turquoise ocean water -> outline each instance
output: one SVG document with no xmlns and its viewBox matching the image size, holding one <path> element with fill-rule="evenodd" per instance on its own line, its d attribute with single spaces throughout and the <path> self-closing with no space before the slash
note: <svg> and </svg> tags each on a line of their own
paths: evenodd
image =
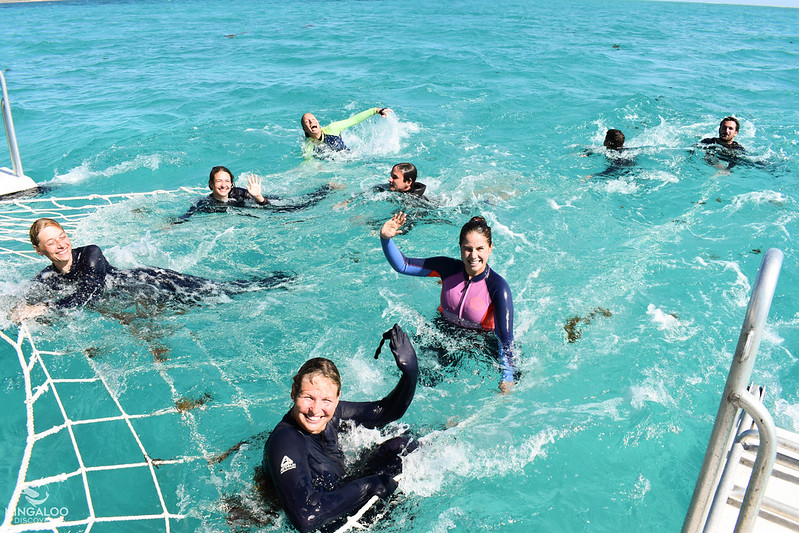
<svg viewBox="0 0 799 533">
<path fill-rule="evenodd" d="M 372 358 L 380 334 L 396 321 L 412 334 L 423 366 L 442 380 L 435 386 L 421 386 L 403 421 L 425 445 L 407 461 L 402 496 L 378 528 L 382 531 L 553 531 L 678 530 L 689 503 L 762 253 L 772 246 L 785 251 L 785 261 L 754 377 L 768 388 L 766 403 L 780 426 L 799 431 L 799 319 L 797 277 L 799 98 L 799 10 L 641 1 L 521 1 L 434 3 L 415 1 L 185 1 L 38 2 L 1 5 L 0 67 L 6 75 L 25 172 L 59 197 L 203 187 L 213 164 L 264 175 L 267 193 L 292 196 L 331 182 L 341 187 L 306 212 L 203 215 L 170 229 L 168 220 L 186 211 L 195 194 L 167 193 L 119 201 L 76 222 L 71 231 L 74 246 L 97 243 L 116 267 L 154 265 L 221 280 L 255 277 L 279 269 L 298 273 L 289 291 L 257 291 L 158 314 L 84 311 L 30 328 L 39 349 L 62 353 L 45 357 L 57 378 L 102 377 L 112 390 L 69 382 L 59 387 L 70 420 L 110 416 L 119 400 L 151 457 L 178 461 L 155 469 L 168 511 L 186 518 L 169 520 L 171 531 L 290 530 L 285 517 L 264 514 L 253 490 L 253 470 L 260 462 L 264 436 L 288 409 L 290 376 L 310 356 L 330 356 L 343 371 L 343 398 L 366 401 L 384 396 L 399 377 L 390 357 Z M 408 256 L 456 255 L 458 227 L 472 215 L 483 214 L 495 230 L 492 266 L 512 287 L 523 378 L 511 395 L 497 394 L 497 370 L 480 357 L 463 357 L 456 369 L 441 369 L 428 345 L 443 334 L 434 326 L 439 287 L 434 280 L 400 277 L 385 263 L 376 233 L 380 223 L 404 205 L 395 196 L 371 192 L 397 161 L 414 161 L 439 207 L 426 211 L 410 206 L 414 229 L 396 241 Z M 92 512 L 79 475 L 46 485 L 47 504 L 69 509 L 68 519 L 161 512 L 149 472 L 131 467 L 124 476 L 96 468 L 87 474 Z M 0 421 L 0 502 L 5 508 L 16 484 L 26 440 L 24 383 L 14 350 L 1 343 L 3 417 Z M 299 116 L 312 110 L 323 124 L 373 106 L 392 107 L 395 116 L 371 119 L 343 134 L 352 151 L 331 160 L 302 162 Z M 114 421 L 73 429 L 87 467 L 142 461 L 136 442 Z M 738 141 L 748 149 L 744 160 L 727 171 L 692 149 L 699 138 L 715 135 L 719 120 L 730 113 L 742 119 Z M 77 459 L 65 429 L 36 442 L 27 480 L 76 471 Z M 44 260 L 2 256 L 2 331 L 17 337 L 6 313 Z M 614 176 L 596 176 L 609 166 L 600 146 L 607 127 L 623 129 L 636 165 Z M 49 390 L 34 409 L 37 432 L 64 422 Z M 164 530 L 164 519 L 96 526 L 91 531 Z M 374 432 L 357 432 L 345 442 L 348 455 L 381 438 Z M 219 463 L 207 461 L 247 439 Z M 185 402 L 203 404 L 181 413 Z"/>
</svg>

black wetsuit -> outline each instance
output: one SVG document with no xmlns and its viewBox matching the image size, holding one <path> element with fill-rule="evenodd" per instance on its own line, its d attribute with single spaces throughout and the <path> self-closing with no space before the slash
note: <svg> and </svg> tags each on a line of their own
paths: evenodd
<svg viewBox="0 0 799 533">
<path fill-rule="evenodd" d="M 183 223 L 196 213 L 216 213 L 228 211 L 230 207 L 240 208 L 245 207 L 261 207 L 280 212 L 296 211 L 310 207 L 319 202 L 330 193 L 331 189 L 330 185 L 324 185 L 311 192 L 297 198 L 290 203 L 286 203 L 277 196 L 264 196 L 264 201 L 260 203 L 245 189 L 240 187 L 233 187 L 230 192 L 227 201 L 219 201 L 211 194 L 201 199 L 184 214 L 177 219 L 174 223 Z"/>
<path fill-rule="evenodd" d="M 107 287 L 119 292 L 129 293 L 134 300 L 144 300 L 156 303 L 160 301 L 169 301 L 181 303 L 195 303 L 202 297 L 217 294 L 234 294 L 244 292 L 249 288 L 250 282 L 235 280 L 223 284 L 199 277 L 180 273 L 172 270 L 154 267 L 142 267 L 130 269 L 117 269 L 109 263 L 98 246 L 90 245 L 72 249 L 72 264 L 68 273 L 59 273 L 52 264 L 40 272 L 33 281 L 44 285 L 54 293 L 72 292 L 49 303 L 56 308 L 70 308 L 81 307 L 96 300 Z M 274 286 L 291 279 L 291 275 L 276 273 L 263 280 L 263 286 Z"/>
<path fill-rule="evenodd" d="M 716 167 L 722 161 L 727 163 L 727 170 L 731 169 L 743 160 L 738 156 L 746 152 L 744 147 L 735 141 L 728 145 L 724 144 L 720 138 L 705 138 L 700 141 L 701 147 L 706 149 L 705 159 Z"/>
<path fill-rule="evenodd" d="M 426 191 L 426 185 L 420 182 L 414 181 L 412 185 L 410 190 L 397 193 L 399 194 L 406 194 L 425 201 L 429 202 L 429 199 L 424 195 Z M 379 184 L 374 187 L 374 192 L 396 192 L 391 190 L 389 186 L 385 184 Z"/>
<path fill-rule="evenodd" d="M 721 147 L 726 148 L 733 151 L 745 152 L 744 147 L 735 141 L 732 141 L 731 145 L 726 144 L 719 138 L 705 138 L 700 141 L 701 144 L 706 145 L 717 145 Z"/>
<path fill-rule="evenodd" d="M 416 355 L 407 336 L 396 326 L 404 338 L 393 352 L 403 374 L 399 382 L 389 395 L 377 402 L 354 402 L 340 401 L 333 416 L 320 434 L 309 434 L 299 427 L 290 410 L 272 432 L 264 447 L 263 470 L 270 475 L 287 515 L 296 528 L 303 532 L 310 531 L 331 522 L 366 503 L 372 496 L 387 497 L 396 489 L 397 483 L 392 478 L 401 471 L 401 453 L 416 448 L 406 437 L 396 437 L 382 444 L 367 468 L 366 476 L 351 480 L 346 476 L 344 455 L 339 444 L 339 433 L 348 421 L 369 428 L 379 428 L 401 417 L 410 405 L 416 386 L 418 374 Z"/>
</svg>

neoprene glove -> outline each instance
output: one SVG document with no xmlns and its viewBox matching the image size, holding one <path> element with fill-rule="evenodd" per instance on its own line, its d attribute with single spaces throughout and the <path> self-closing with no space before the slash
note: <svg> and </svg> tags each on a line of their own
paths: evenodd
<svg viewBox="0 0 799 533">
<path fill-rule="evenodd" d="M 396 490 L 398 486 L 398 482 L 394 478 L 394 477 L 388 474 L 381 474 L 377 476 L 384 487 L 378 488 L 375 494 L 381 498 L 385 498 L 389 496 Z"/>
<path fill-rule="evenodd" d="M 395 324 L 391 330 L 390 335 L 390 341 L 389 346 L 395 358 L 398 368 L 405 373 L 410 373 L 414 375 L 418 374 L 418 365 L 416 353 L 407 335 L 398 324 Z"/>
</svg>

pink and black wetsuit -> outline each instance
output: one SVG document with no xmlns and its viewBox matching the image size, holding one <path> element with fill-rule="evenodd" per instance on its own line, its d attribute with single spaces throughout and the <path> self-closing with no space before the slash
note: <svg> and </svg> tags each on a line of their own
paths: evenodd
<svg viewBox="0 0 799 533">
<path fill-rule="evenodd" d="M 427 258 L 406 258 L 391 239 L 386 240 L 381 238 L 382 249 L 392 268 L 399 273 L 421 277 L 432 276 L 442 278 L 442 288 L 439 311 L 449 322 L 466 328 L 494 331 L 499 341 L 499 360 L 502 370 L 502 381 L 512 382 L 514 378 L 513 343 L 513 306 L 510 288 L 504 279 L 487 265 L 484 272 L 469 279 L 461 260 L 442 256 Z"/>
</svg>

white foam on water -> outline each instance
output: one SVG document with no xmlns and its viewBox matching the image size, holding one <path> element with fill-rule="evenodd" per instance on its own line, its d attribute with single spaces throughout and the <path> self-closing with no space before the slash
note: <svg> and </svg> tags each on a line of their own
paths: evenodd
<svg viewBox="0 0 799 533">
<path fill-rule="evenodd" d="M 751 288 L 748 277 L 742 272 L 740 266 L 737 262 L 727 261 L 715 261 L 714 263 L 722 266 L 725 270 L 732 270 L 735 274 L 736 278 L 730 287 L 724 291 L 725 296 L 727 300 L 737 307 L 746 307 L 748 304 Z"/>
<path fill-rule="evenodd" d="M 780 422 L 787 419 L 791 423 L 791 427 L 786 428 L 794 432 L 799 432 L 799 403 L 791 403 L 783 399 L 777 399 L 775 402 L 775 412 L 776 418 L 780 418 Z"/>
<path fill-rule="evenodd" d="M 784 207 L 789 203 L 793 202 L 778 191 L 766 190 L 762 191 L 753 191 L 741 194 L 734 197 L 729 205 L 724 207 L 724 211 L 737 211 L 755 205 L 759 205 L 770 204 L 776 207 Z"/>
<path fill-rule="evenodd" d="M 697 328 L 693 326 L 693 320 L 681 320 L 674 312 L 666 312 L 651 303 L 647 307 L 646 314 L 650 317 L 651 323 L 655 325 L 659 331 L 664 332 L 664 337 L 667 342 L 683 342 L 689 339 L 696 334 Z"/>
<path fill-rule="evenodd" d="M 599 188 L 604 189 L 606 193 L 617 194 L 635 194 L 640 190 L 640 186 L 633 180 L 622 178 L 611 180 L 602 182 Z"/>
<path fill-rule="evenodd" d="M 406 139 L 420 130 L 419 126 L 412 122 L 400 122 L 395 113 L 389 113 L 384 117 L 377 115 L 364 121 L 357 125 L 342 132 L 342 137 L 350 152 L 345 152 L 349 159 L 361 159 L 368 157 L 393 155 L 399 153 L 403 148 Z M 338 159 L 339 154 L 333 154 L 332 159 Z"/>
<path fill-rule="evenodd" d="M 551 198 L 547 200 L 547 202 L 550 208 L 557 211 L 565 207 L 577 209 L 577 206 L 571 204 L 579 198 L 574 197 L 566 201 L 562 204 L 559 204 L 556 200 Z"/>
<path fill-rule="evenodd" d="M 675 329 L 680 323 L 679 319 L 675 316 L 669 313 L 665 313 L 661 309 L 650 303 L 648 304 L 646 314 L 652 317 L 652 322 L 656 324 L 659 330 Z"/>
<path fill-rule="evenodd" d="M 149 155 L 137 155 L 133 160 L 127 161 L 113 165 L 105 169 L 96 170 L 92 168 L 92 163 L 88 161 L 81 162 L 81 165 L 70 170 L 66 174 L 58 175 L 51 180 L 44 182 L 44 184 L 74 184 L 83 182 L 98 177 L 108 177 L 120 174 L 127 173 L 140 168 L 148 168 L 151 170 L 157 170 L 163 162 L 163 156 L 159 154 L 151 154 Z"/>
<path fill-rule="evenodd" d="M 650 376 L 646 378 L 642 384 L 638 385 L 633 385 L 630 390 L 631 392 L 631 406 L 636 409 L 641 409 L 645 408 L 648 402 L 654 402 L 669 407 L 676 405 L 675 400 L 668 391 L 667 385 L 662 381 Z"/>
<path fill-rule="evenodd" d="M 488 447 L 481 446 L 472 439 L 460 439 L 461 427 L 467 427 L 462 431 L 472 431 L 479 430 L 466 422 L 447 430 L 433 432 L 420 439 L 421 447 L 403 460 L 403 477 L 400 483 L 403 491 L 425 497 L 436 494 L 450 484 L 457 483 L 459 479 L 479 479 L 519 471 L 538 457 L 546 457 L 546 446 L 570 432 L 546 428 L 526 438 L 517 446 L 504 444 Z"/>
</svg>

